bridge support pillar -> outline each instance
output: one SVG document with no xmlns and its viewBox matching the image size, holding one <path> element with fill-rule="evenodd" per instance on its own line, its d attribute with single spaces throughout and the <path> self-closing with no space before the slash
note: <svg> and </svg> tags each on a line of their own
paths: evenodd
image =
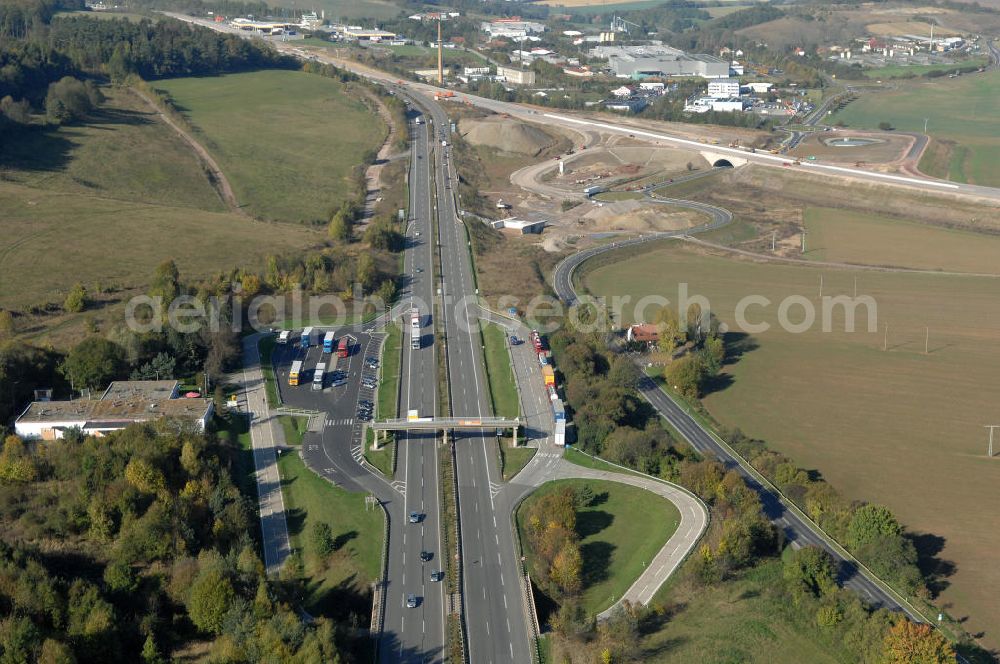
<svg viewBox="0 0 1000 664">
<path fill-rule="evenodd" d="M 512 430 L 512 439 L 513 447 L 517 447 L 518 445 L 518 426 L 515 425 Z"/>
<path fill-rule="evenodd" d="M 442 432 L 442 436 L 443 444 L 446 445 L 448 444 L 449 435 L 447 429 L 443 429 Z"/>
</svg>

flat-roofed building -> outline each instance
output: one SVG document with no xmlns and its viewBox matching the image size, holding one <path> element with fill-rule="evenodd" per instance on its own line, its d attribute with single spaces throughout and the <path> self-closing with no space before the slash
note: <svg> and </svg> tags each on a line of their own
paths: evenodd
<svg viewBox="0 0 1000 664">
<path fill-rule="evenodd" d="M 711 55 L 703 54 L 687 54 L 678 49 L 659 44 L 629 46 L 602 45 L 591 50 L 591 56 L 607 59 L 610 67 L 615 76 L 622 78 L 642 79 L 647 77 L 694 76 L 710 79 L 730 77 L 730 66 L 728 61 Z"/>
<path fill-rule="evenodd" d="M 86 435 L 100 436 L 138 422 L 147 422 L 162 419 L 173 419 L 193 425 L 204 432 L 214 412 L 213 400 L 204 398 L 178 398 L 179 383 L 174 380 L 113 381 L 99 399 L 84 399 L 72 401 L 33 401 L 15 421 L 15 432 L 23 438 L 40 438 L 44 440 L 54 440 L 62 437 L 67 430 L 78 429 Z"/>
</svg>

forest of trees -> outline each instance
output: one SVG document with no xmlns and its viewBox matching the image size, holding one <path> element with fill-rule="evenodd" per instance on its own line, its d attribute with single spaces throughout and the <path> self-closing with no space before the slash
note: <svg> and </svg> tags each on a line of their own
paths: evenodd
<svg viewBox="0 0 1000 664">
<path fill-rule="evenodd" d="M 184 652 L 217 661 L 236 662 L 279 661 L 340 661 L 335 625 L 323 620 L 305 621 L 297 611 L 294 598 L 302 592 L 297 580 L 268 581 L 257 552 L 254 502 L 232 481 L 240 449 L 211 435 L 182 431 L 162 423 L 135 426 L 99 439 L 71 435 L 60 441 L 30 444 L 10 435 L 4 442 L 0 460 L 0 656 L 4 662 L 165 662 Z"/>
</svg>

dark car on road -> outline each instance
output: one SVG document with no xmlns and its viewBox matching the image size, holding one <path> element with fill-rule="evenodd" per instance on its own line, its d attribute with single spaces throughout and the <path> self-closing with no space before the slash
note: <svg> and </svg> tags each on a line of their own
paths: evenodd
<svg viewBox="0 0 1000 664">
<path fill-rule="evenodd" d="M 431 552 L 425 551 L 421 551 L 420 555 L 420 559 L 424 562 L 428 562 L 429 561 L 433 558 L 433 554 Z"/>
</svg>

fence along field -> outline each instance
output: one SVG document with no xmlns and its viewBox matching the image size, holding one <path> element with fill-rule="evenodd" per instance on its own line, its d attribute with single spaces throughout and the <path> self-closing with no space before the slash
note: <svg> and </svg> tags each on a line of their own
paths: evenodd
<svg viewBox="0 0 1000 664">
<path fill-rule="evenodd" d="M 593 269 L 583 277 L 588 288 L 597 295 L 629 294 L 635 297 L 656 293 L 677 300 L 677 283 L 688 282 L 690 292 L 708 296 L 715 313 L 732 325 L 737 299 L 759 293 L 775 303 L 768 309 L 751 307 L 749 318 L 772 323 L 772 330 L 753 336 L 746 352 L 724 370 L 724 388 L 705 397 L 706 408 L 725 426 L 738 426 L 808 468 L 814 468 L 847 496 L 889 505 L 913 532 L 931 535 L 920 542 L 934 550 L 935 537 L 944 538 L 939 556 L 957 567 L 941 597 L 955 617 L 970 616 L 964 627 L 972 633 L 983 631 L 988 646 L 1000 645 L 1000 571 L 994 561 L 1000 542 L 993 502 L 998 459 L 987 460 L 984 424 L 992 423 L 1000 393 L 994 370 L 1000 363 L 1000 304 L 997 279 L 842 270 L 752 263 L 699 253 L 674 245 Z M 788 334 L 775 326 L 778 301 L 792 293 L 807 297 L 818 307 L 821 273 L 825 295 L 852 295 L 856 276 L 859 293 L 873 296 L 878 303 L 879 331 L 868 334 L 862 314 L 858 332 Z M 925 330 L 930 329 L 929 354 L 924 354 Z"/>
<path fill-rule="evenodd" d="M 271 220 L 326 223 L 332 212 L 352 193 L 352 169 L 362 162 L 366 153 L 378 150 L 388 132 L 385 123 L 337 81 L 299 71 L 267 70 L 214 77 L 173 79 L 154 82 L 154 87 L 169 94 L 175 106 L 195 128 L 195 137 L 201 141 L 228 176 L 239 201 L 252 215 Z"/>
</svg>

